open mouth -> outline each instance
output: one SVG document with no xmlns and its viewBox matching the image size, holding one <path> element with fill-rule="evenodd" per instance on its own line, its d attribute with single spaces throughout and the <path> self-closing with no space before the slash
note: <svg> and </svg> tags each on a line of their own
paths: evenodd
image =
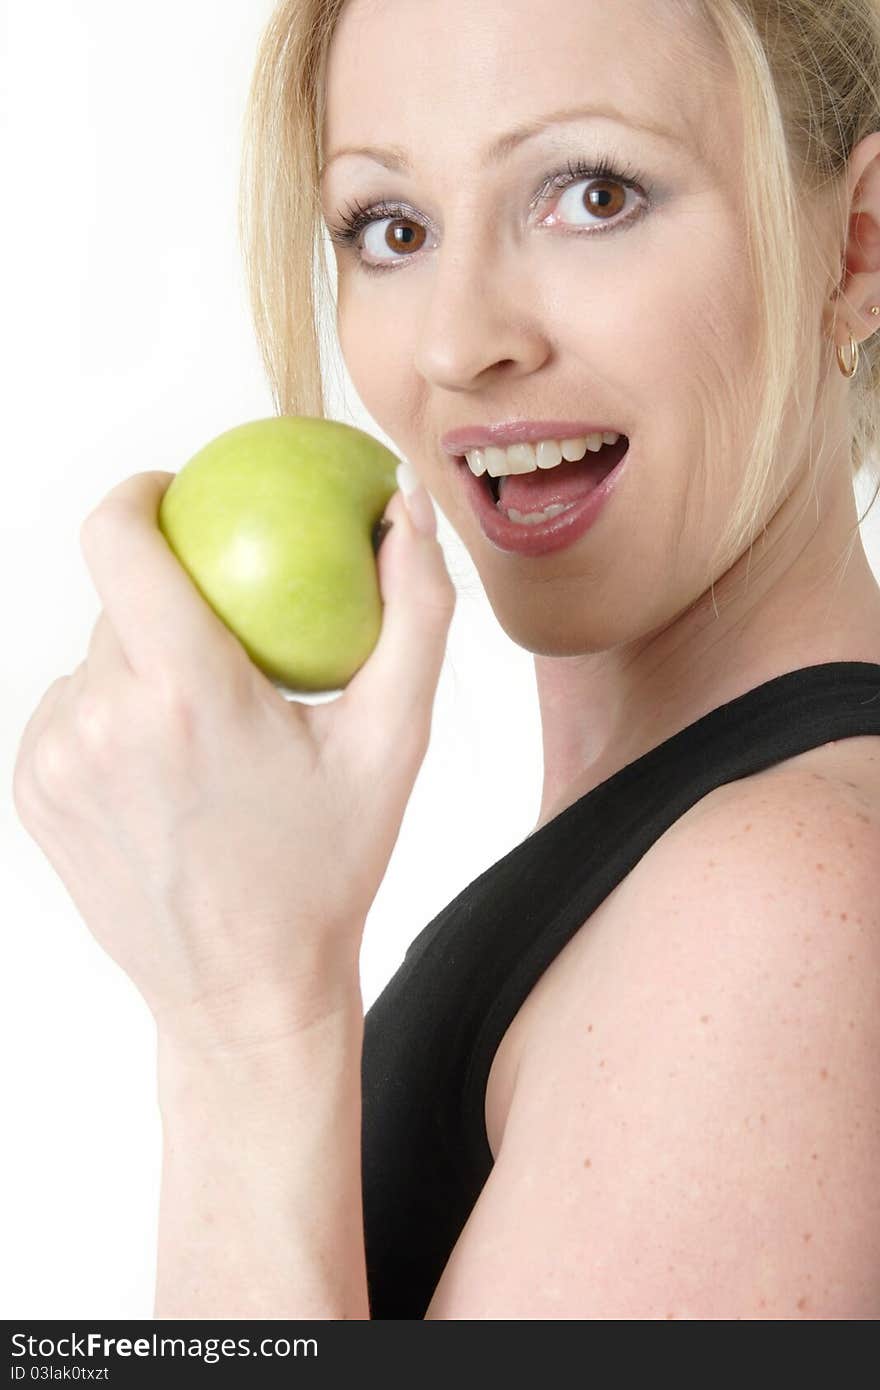
<svg viewBox="0 0 880 1390">
<path fill-rule="evenodd" d="M 580 460 L 564 461 L 550 469 L 536 469 L 526 473 L 493 477 L 486 472 L 478 480 L 496 505 L 513 506 L 521 511 L 528 506 L 534 513 L 552 505 L 568 505 L 580 499 L 606 478 L 622 460 L 629 448 L 629 438 L 622 434 L 614 444 L 605 444 L 597 451 L 588 450 Z M 468 468 L 467 460 L 462 455 L 460 461 L 463 467 Z"/>
<path fill-rule="evenodd" d="M 630 439 L 622 434 L 613 445 L 604 445 L 599 451 L 588 451 L 577 461 L 565 460 L 551 468 L 493 478 L 486 472 L 478 477 L 470 469 L 465 456 L 455 456 L 460 482 L 484 537 L 500 552 L 534 560 L 564 549 L 581 539 L 604 512 L 608 501 L 617 490 L 630 455 Z"/>
</svg>

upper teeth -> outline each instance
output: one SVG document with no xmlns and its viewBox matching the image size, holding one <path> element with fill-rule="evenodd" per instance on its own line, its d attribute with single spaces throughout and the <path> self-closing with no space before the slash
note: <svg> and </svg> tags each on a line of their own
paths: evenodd
<svg viewBox="0 0 880 1390">
<path fill-rule="evenodd" d="M 543 440 L 533 444 L 515 444 L 504 448 L 493 446 L 468 450 L 465 455 L 469 467 L 474 475 L 479 476 L 486 472 L 493 477 L 530 472 L 540 468 L 553 468 L 563 461 L 576 461 L 582 459 L 587 451 L 598 452 L 604 444 L 615 444 L 621 436 L 615 432 L 607 432 L 560 440 Z"/>
</svg>

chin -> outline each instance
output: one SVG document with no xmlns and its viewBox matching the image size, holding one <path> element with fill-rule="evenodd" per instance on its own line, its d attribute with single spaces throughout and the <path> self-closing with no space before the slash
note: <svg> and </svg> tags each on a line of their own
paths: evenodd
<svg viewBox="0 0 880 1390">
<path fill-rule="evenodd" d="M 564 658 L 586 656 L 649 643 L 686 618 L 693 608 L 707 597 L 699 592 L 653 589 L 638 580 L 624 591 L 618 582 L 613 602 L 608 602 L 602 586 L 588 574 L 574 580 L 513 588 L 510 584 L 494 591 L 486 584 L 486 595 L 501 627 L 512 641 L 535 656 Z"/>
<path fill-rule="evenodd" d="M 638 628 L 624 621 L 621 613 L 590 614 L 587 597 L 591 589 L 589 578 L 581 578 L 576 597 L 571 596 L 572 585 L 525 586 L 514 593 L 508 586 L 503 595 L 485 589 L 496 618 L 505 633 L 515 644 L 536 656 L 551 657 L 571 657 L 606 651 L 630 640 L 638 634 Z"/>
</svg>

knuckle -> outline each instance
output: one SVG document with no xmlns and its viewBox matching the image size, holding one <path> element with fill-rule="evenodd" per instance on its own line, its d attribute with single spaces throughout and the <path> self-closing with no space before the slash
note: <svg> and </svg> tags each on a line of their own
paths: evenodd
<svg viewBox="0 0 880 1390">
<path fill-rule="evenodd" d="M 38 806 L 38 800 L 35 783 L 29 763 L 25 758 L 19 757 L 13 770 L 12 795 L 13 805 L 20 821 L 26 825 L 33 820 L 37 812 Z"/>
<path fill-rule="evenodd" d="M 113 744 L 114 712 L 112 703 L 106 695 L 89 692 L 83 692 L 76 703 L 73 716 L 76 733 L 87 750 L 92 753 L 105 754 Z"/>
<path fill-rule="evenodd" d="M 444 562 L 434 577 L 434 582 L 432 586 L 432 594 L 438 609 L 450 612 L 454 610 L 457 600 L 457 588 Z"/>
<path fill-rule="evenodd" d="M 425 606 L 429 615 L 442 625 L 448 625 L 454 615 L 456 606 L 457 596 L 454 589 L 441 588 L 430 595 L 426 602 Z"/>
<path fill-rule="evenodd" d="M 163 727 L 171 733 L 188 741 L 193 737 L 196 720 L 196 703 L 176 673 L 157 676 L 152 685 L 154 713 L 161 719 Z"/>
<path fill-rule="evenodd" d="M 57 800 L 67 795 L 71 785 L 71 777 L 73 762 L 70 743 L 65 737 L 56 731 L 49 730 L 36 741 L 32 756 L 33 773 L 39 787 L 53 800 Z"/>
<path fill-rule="evenodd" d="M 99 504 L 90 511 L 82 520 L 80 526 L 80 534 L 88 533 L 100 524 L 101 520 L 105 517 L 107 505 L 106 501 Z"/>
<path fill-rule="evenodd" d="M 107 517 L 107 503 L 102 503 L 86 516 L 80 524 L 79 535 L 80 547 L 84 552 L 92 542 L 95 536 L 106 523 Z"/>
<path fill-rule="evenodd" d="M 81 522 L 79 535 L 81 547 L 94 541 L 95 537 L 100 537 L 118 526 L 120 511 L 124 508 L 124 503 L 110 496 L 103 499 Z"/>
<path fill-rule="evenodd" d="M 45 806 L 48 790 L 62 783 L 69 764 L 69 756 L 63 737 L 55 720 L 59 706 L 72 679 L 68 674 L 58 677 L 48 686 L 31 715 L 20 738 L 13 773 L 13 801 L 20 818 L 30 817 Z"/>
</svg>

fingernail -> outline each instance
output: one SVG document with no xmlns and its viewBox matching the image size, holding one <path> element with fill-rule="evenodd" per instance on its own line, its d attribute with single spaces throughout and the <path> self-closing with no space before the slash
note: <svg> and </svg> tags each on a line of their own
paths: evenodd
<svg viewBox="0 0 880 1390">
<path fill-rule="evenodd" d="M 404 460 L 396 467 L 396 479 L 398 487 L 403 494 L 409 515 L 416 530 L 428 537 L 437 537 L 437 523 L 436 514 L 431 497 L 420 481 L 408 460 Z"/>
</svg>

